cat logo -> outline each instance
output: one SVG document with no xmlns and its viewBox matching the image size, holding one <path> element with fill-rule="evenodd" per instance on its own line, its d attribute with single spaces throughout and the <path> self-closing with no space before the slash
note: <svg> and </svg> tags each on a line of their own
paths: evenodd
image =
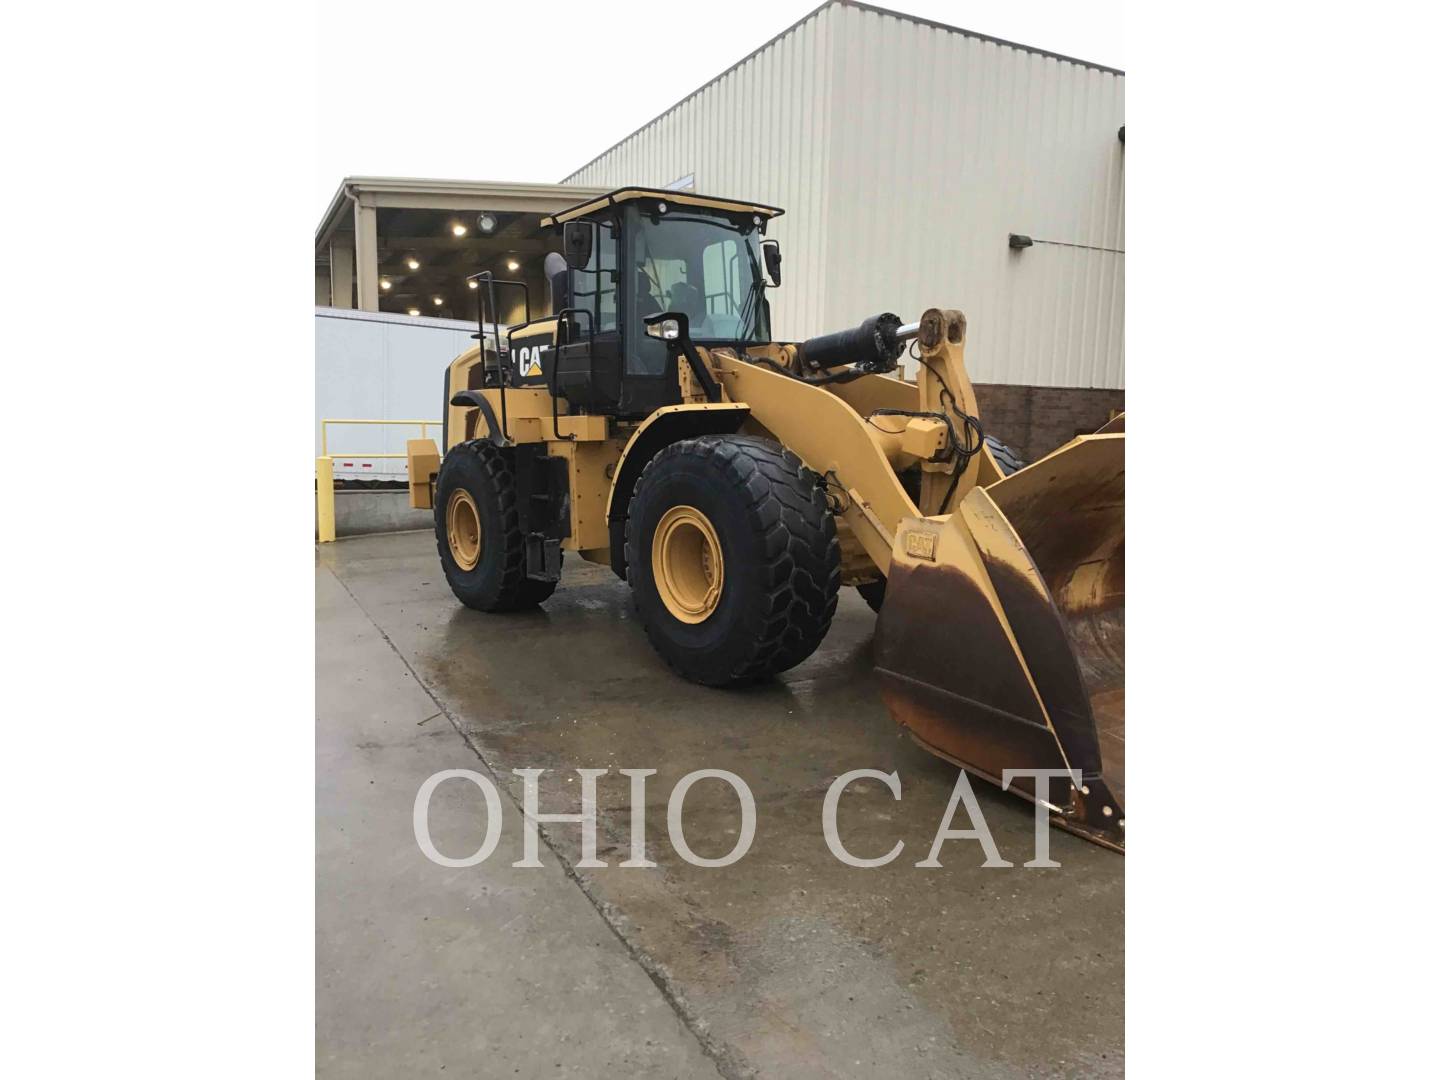
<svg viewBox="0 0 1440 1080">
<path fill-rule="evenodd" d="M 518 349 L 518 361 L 520 377 L 526 377 L 539 376 L 543 374 L 542 361 L 542 354 L 546 349 L 539 345 L 532 347 L 522 347 Z"/>
</svg>

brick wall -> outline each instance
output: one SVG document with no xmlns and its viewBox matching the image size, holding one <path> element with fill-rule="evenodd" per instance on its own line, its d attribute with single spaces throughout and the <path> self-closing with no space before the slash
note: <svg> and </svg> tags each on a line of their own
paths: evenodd
<svg viewBox="0 0 1440 1080">
<path fill-rule="evenodd" d="M 1124 410 L 1124 390 L 1042 387 L 999 384 L 975 384 L 981 424 L 986 432 L 1017 451 L 1025 461 L 1033 461 L 1065 444 L 1078 434 L 1092 432 L 1108 420 L 1112 410 Z"/>
</svg>

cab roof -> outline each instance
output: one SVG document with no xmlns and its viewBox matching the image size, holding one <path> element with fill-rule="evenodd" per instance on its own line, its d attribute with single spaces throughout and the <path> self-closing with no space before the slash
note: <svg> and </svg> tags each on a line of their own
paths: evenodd
<svg viewBox="0 0 1440 1080">
<path fill-rule="evenodd" d="M 598 196 L 559 212 L 541 218 L 541 228 L 549 228 L 606 207 L 641 198 L 657 198 L 673 204 L 704 207 L 730 212 L 752 213 L 771 218 L 784 214 L 784 209 L 748 201 L 707 196 L 664 189 L 637 187 L 626 187 Z"/>
</svg>

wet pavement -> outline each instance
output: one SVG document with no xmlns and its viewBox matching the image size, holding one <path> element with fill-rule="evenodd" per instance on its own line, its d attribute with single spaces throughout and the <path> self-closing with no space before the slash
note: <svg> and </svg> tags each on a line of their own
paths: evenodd
<svg viewBox="0 0 1440 1080">
<path fill-rule="evenodd" d="M 1120 1076 L 1123 1072 L 1123 857 L 1052 829 L 1049 844 L 1060 869 L 1023 868 L 1034 852 L 1034 808 L 977 780 L 974 792 L 1009 869 L 985 869 L 979 843 L 948 841 L 936 869 L 917 869 L 941 823 L 959 770 L 919 750 L 886 715 L 870 665 L 875 615 L 847 588 L 828 639 L 811 659 L 772 682 L 737 692 L 706 689 L 676 678 L 648 646 L 623 584 L 607 569 L 568 558 L 560 590 L 537 612 L 493 617 L 462 608 L 447 590 L 430 533 L 347 539 L 318 549 L 321 743 L 318 783 L 319 1060 L 338 1076 L 367 1053 L 349 1021 L 363 1019 L 371 1043 L 400 1054 L 409 1041 L 440 1040 L 430 1057 L 472 1075 L 704 1075 L 784 1077 L 949 1077 Z M 504 840 L 494 856 L 472 869 L 442 869 L 418 853 L 409 824 L 415 791 L 426 775 L 441 768 L 469 768 L 496 778 L 504 799 Z M 727 769 L 746 780 L 758 806 L 754 843 L 742 860 L 722 870 L 690 866 L 673 850 L 665 828 L 668 794 L 680 777 L 696 769 Z M 332 772 L 353 772 L 366 726 L 384 722 L 384 695 L 355 690 L 326 709 L 326 681 L 343 677 L 348 649 L 354 662 L 402 668 L 409 709 L 441 715 L 401 732 L 402 760 L 365 766 L 391 793 L 367 812 L 379 826 L 337 848 L 333 836 L 364 792 L 333 783 Z M 541 813 L 577 811 L 581 768 L 611 769 L 598 783 L 602 869 L 580 869 L 580 826 L 560 823 L 543 827 L 542 869 L 513 868 L 521 838 L 519 768 L 540 768 Z M 413 938 L 428 896 L 463 895 L 494 878 L 523 893 L 519 931 L 508 907 L 474 905 L 449 913 L 449 931 L 417 950 L 353 958 L 336 942 L 359 931 L 388 940 Z M 720 857 L 736 843 L 741 821 L 735 794 L 719 780 L 694 785 L 685 802 L 684 839 L 698 856 Z M 475 850 L 484 834 L 484 801 L 478 788 L 453 780 L 436 795 L 430 818 L 439 850 L 458 858 Z M 903 840 L 903 853 L 884 868 L 850 868 L 829 852 L 821 826 L 822 799 L 835 776 L 859 767 L 900 774 L 901 801 L 878 779 L 853 783 L 839 804 L 839 835 L 856 856 L 878 857 Z M 497 943 L 540 956 L 544 967 L 584 958 L 590 994 L 485 959 Z M 647 853 L 657 869 L 619 868 L 630 851 L 630 781 L 618 769 L 656 769 L 645 791 Z M 423 1025 L 403 995 L 357 993 L 352 978 L 387 981 L 396 977 L 434 985 Z M 346 867 L 368 852 L 385 870 L 387 889 L 365 892 Z M 525 1056 L 525 1039 L 588 1048 L 591 1058 Z M 500 1033 L 505 1053 L 463 1034 L 472 1027 Z M 404 881 L 404 902 L 391 902 L 394 880 Z M 349 930 L 327 941 L 327 920 Z"/>
</svg>

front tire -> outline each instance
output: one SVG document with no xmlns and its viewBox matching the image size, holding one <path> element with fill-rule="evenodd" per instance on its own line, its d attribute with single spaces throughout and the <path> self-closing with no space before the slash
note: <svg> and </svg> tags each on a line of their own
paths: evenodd
<svg viewBox="0 0 1440 1080">
<path fill-rule="evenodd" d="M 510 453 L 487 440 L 474 440 L 456 445 L 445 455 L 436 483 L 434 509 L 438 550 L 446 579 L 457 598 L 468 607 L 493 613 L 522 610 L 536 606 L 553 594 L 557 582 L 530 579 L 526 575 L 524 536 L 520 529 L 516 499 L 513 459 Z"/>
<path fill-rule="evenodd" d="M 1028 463 L 1023 460 L 1018 453 L 1007 445 L 992 436 L 986 435 L 984 441 L 988 447 L 1003 477 L 1008 476 L 1026 467 Z"/>
<path fill-rule="evenodd" d="M 626 525 L 627 575 L 642 623 L 653 646 L 672 668 L 689 680 L 711 686 L 735 685 L 767 677 L 799 664 L 819 647 L 835 611 L 839 585 L 839 542 L 818 477 L 791 452 L 768 440 L 746 436 L 708 436 L 678 442 L 663 449 L 648 463 L 637 482 Z"/>
</svg>

